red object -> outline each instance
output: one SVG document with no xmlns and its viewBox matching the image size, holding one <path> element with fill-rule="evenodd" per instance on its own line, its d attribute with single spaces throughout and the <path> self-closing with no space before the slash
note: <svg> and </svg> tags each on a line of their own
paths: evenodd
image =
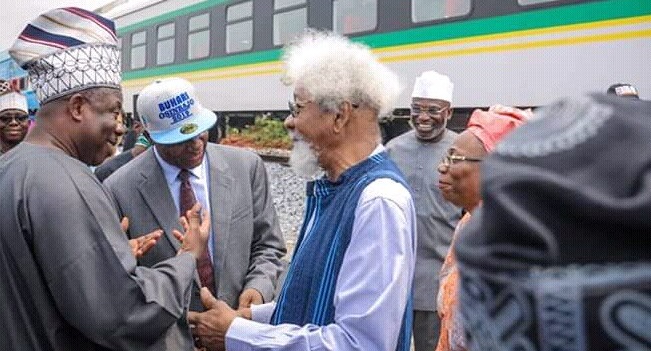
<svg viewBox="0 0 651 351">
<path fill-rule="evenodd" d="M 205 251 L 197 261 L 197 269 L 202 287 L 207 287 L 213 295 L 215 295 L 214 272 L 212 261 L 207 246 Z M 189 179 L 191 173 L 186 169 L 182 169 L 178 176 L 181 181 L 180 194 L 180 213 L 183 217 L 192 207 L 196 202 L 196 198 Z"/>
<path fill-rule="evenodd" d="M 499 105 L 489 107 L 489 111 L 483 111 L 478 109 L 473 112 L 467 124 L 467 129 L 481 141 L 488 153 L 492 152 L 495 148 L 496 144 L 500 140 L 512 130 L 524 123 L 533 116 L 531 110 L 521 110 L 516 108 Z"/>
</svg>

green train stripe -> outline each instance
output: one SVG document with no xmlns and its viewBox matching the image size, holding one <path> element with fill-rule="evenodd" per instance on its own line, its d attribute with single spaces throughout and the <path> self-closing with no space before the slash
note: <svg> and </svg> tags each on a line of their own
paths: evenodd
<svg viewBox="0 0 651 351">
<path fill-rule="evenodd" d="M 353 38 L 356 41 L 361 41 L 373 48 L 380 48 L 443 40 L 458 39 L 476 36 L 504 33 L 523 30 L 537 29 L 641 16 L 651 14 L 651 1 L 645 0 L 607 0 L 531 11 L 495 17 L 463 21 L 409 29 L 390 33 L 374 34 Z M 248 64 L 260 63 L 277 61 L 281 54 L 281 49 L 274 49 L 265 51 L 214 58 L 194 62 L 123 73 L 123 79 L 128 80 L 144 78 L 152 76 L 168 75 L 199 70 L 213 69 Z M 208 0 L 214 5 L 228 0 Z M 169 14 L 172 17 L 179 14 L 183 9 Z"/>
<path fill-rule="evenodd" d="M 220 68 L 239 65 L 277 61 L 280 57 L 281 49 L 276 49 L 246 54 L 215 58 L 175 65 L 123 73 L 123 80 L 127 80 L 144 78 L 152 76 L 156 76 L 173 74 L 201 70 Z"/>
<path fill-rule="evenodd" d="M 428 41 L 435 41 L 509 32 L 585 23 L 646 15 L 651 13 L 651 1 L 645 0 L 610 0 L 606 1 L 578 4 L 524 12 L 488 18 L 457 22 L 439 25 L 408 29 L 403 31 L 380 34 L 374 34 L 359 38 L 372 48 L 410 44 Z"/>
</svg>

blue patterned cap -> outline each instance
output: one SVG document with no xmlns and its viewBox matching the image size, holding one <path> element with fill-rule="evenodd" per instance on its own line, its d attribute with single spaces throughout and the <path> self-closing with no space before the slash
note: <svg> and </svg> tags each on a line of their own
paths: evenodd
<svg viewBox="0 0 651 351">
<path fill-rule="evenodd" d="M 70 7 L 51 10 L 39 16 L 25 27 L 9 51 L 13 59 L 29 73 L 30 81 L 41 103 L 45 103 L 62 96 L 93 87 L 110 87 L 119 89 L 121 80 L 120 57 L 114 23 L 110 20 L 80 8 Z"/>
</svg>

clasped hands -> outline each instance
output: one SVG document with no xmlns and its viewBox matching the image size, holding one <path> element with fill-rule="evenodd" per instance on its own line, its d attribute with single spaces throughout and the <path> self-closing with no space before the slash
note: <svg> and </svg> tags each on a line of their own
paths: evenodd
<svg viewBox="0 0 651 351">
<path fill-rule="evenodd" d="M 256 290 L 251 288 L 245 289 L 239 297 L 239 306 L 237 310 L 233 309 L 224 302 L 215 298 L 206 287 L 201 289 L 201 300 L 206 310 L 205 312 L 188 312 L 188 321 L 195 340 L 195 344 L 210 351 L 225 350 L 225 336 L 231 324 L 236 317 L 241 317 L 247 319 L 251 319 L 251 311 L 250 306 L 253 304 L 261 304 L 263 301 L 262 295 Z"/>
</svg>

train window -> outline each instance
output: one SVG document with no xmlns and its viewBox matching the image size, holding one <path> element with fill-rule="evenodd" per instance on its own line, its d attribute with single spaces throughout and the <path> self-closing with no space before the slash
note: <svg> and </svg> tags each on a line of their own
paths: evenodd
<svg viewBox="0 0 651 351">
<path fill-rule="evenodd" d="M 275 0 L 274 3 L 274 10 L 277 10 L 304 4 L 306 3 L 306 0 Z"/>
<path fill-rule="evenodd" d="M 252 42 L 253 24 L 252 20 L 247 20 L 249 21 L 245 21 L 232 24 L 228 24 L 226 30 L 226 41 L 227 45 L 226 49 L 227 53 L 231 53 L 249 50 L 252 48 Z"/>
<path fill-rule="evenodd" d="M 124 51 L 122 47 L 123 41 L 122 37 L 117 37 L 117 45 L 120 52 L 120 55 L 121 63 L 125 63 L 125 58 Z"/>
<path fill-rule="evenodd" d="M 142 32 L 133 33 L 131 37 L 131 63 L 130 65 L 131 69 L 137 69 L 145 67 L 146 63 L 146 31 L 140 31 Z"/>
<path fill-rule="evenodd" d="M 226 53 L 232 53 L 250 50 L 252 48 L 253 34 L 252 5 L 252 1 L 246 2 L 231 6 L 227 8 L 226 42 Z"/>
<path fill-rule="evenodd" d="M 175 23 L 167 23 L 169 24 L 162 25 L 158 27 L 157 32 L 157 36 L 159 40 L 165 39 L 170 37 L 174 37 L 175 33 Z"/>
<path fill-rule="evenodd" d="M 559 0 L 518 0 L 518 3 L 521 5 L 530 5 L 544 3 L 554 2 L 561 1 Z"/>
<path fill-rule="evenodd" d="M 197 16 L 190 17 L 188 23 L 188 59 L 192 60 L 193 59 L 203 58 L 208 56 L 210 52 L 210 20 L 209 13 L 205 13 Z"/>
<path fill-rule="evenodd" d="M 246 2 L 230 6 L 227 9 L 227 22 L 230 22 L 252 17 L 252 1 L 248 1 Z"/>
<path fill-rule="evenodd" d="M 411 0 L 411 6 L 412 4 L 411 13 L 412 21 L 415 23 L 461 16 L 469 13 L 471 8 L 471 0 Z"/>
<path fill-rule="evenodd" d="M 175 23 L 167 23 L 169 24 L 162 25 L 157 28 L 157 53 L 156 60 L 158 65 L 168 64 L 174 62 L 175 38 Z"/>
<path fill-rule="evenodd" d="M 192 17 L 189 18 L 188 25 L 188 31 L 191 32 L 204 29 L 205 28 L 209 27 L 210 23 L 210 20 L 209 13 L 206 13 Z"/>
<path fill-rule="evenodd" d="M 375 29 L 377 25 L 377 0 L 333 0 L 333 27 L 335 32 L 342 34 L 349 34 L 367 31 Z"/>
<path fill-rule="evenodd" d="M 274 0 L 274 9 L 282 9 L 284 10 L 274 12 L 273 23 L 273 41 L 274 45 L 282 45 L 293 39 L 298 35 L 302 33 L 307 26 L 307 17 L 306 0 Z M 285 8 L 290 7 L 289 10 Z"/>
<path fill-rule="evenodd" d="M 138 45 L 145 44 L 146 42 L 146 31 L 140 31 L 142 32 L 133 33 L 132 35 L 132 39 L 131 41 L 132 45 Z"/>
</svg>

